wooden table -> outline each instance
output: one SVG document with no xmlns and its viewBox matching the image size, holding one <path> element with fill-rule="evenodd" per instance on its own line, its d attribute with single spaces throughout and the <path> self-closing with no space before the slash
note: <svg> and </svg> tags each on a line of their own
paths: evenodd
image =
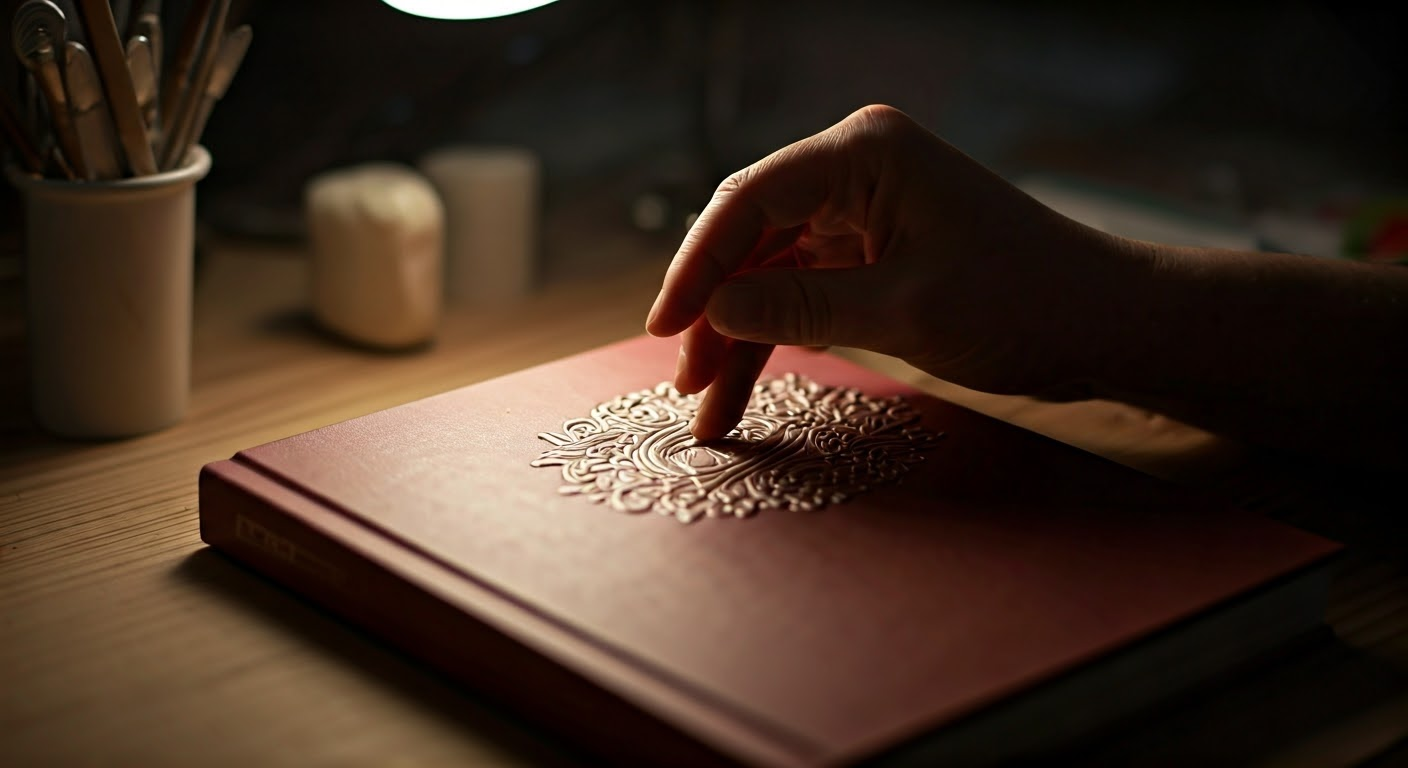
<svg viewBox="0 0 1408 768">
<path fill-rule="evenodd" d="M 198 282 L 191 408 L 183 423 L 154 435 L 106 443 L 64 442 L 39 433 L 26 417 L 15 283 L 7 295 L 10 322 L 0 327 L 0 641 L 0 763 L 8 765 L 503 765 L 571 761 L 573 756 L 547 736 L 206 548 L 198 538 L 196 478 L 200 466 L 253 445 L 543 362 L 639 332 L 665 264 L 645 261 L 593 279 L 560 280 L 536 297 L 500 310 L 451 310 L 431 348 L 399 355 L 355 349 L 316 331 L 305 312 L 306 264 L 297 248 L 225 244 L 209 250 Z M 1250 452 L 1182 425 L 1108 403 L 1056 405 L 970 393 L 874 355 L 847 353 L 944 396 L 1163 476 L 1206 485 L 1290 517 L 1311 508 L 1304 520 L 1364 538 L 1335 587 L 1328 630 L 1278 658 L 1148 714 L 1079 753 L 1085 763 L 1168 762 L 1211 754 L 1236 763 L 1334 765 L 1408 758 L 1408 579 L 1404 550 L 1341 509 L 1318 523 L 1324 495 L 1276 485 Z"/>
</svg>

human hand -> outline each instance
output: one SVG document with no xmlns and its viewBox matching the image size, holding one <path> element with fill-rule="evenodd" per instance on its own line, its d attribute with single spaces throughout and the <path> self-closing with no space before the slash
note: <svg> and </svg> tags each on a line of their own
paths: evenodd
<svg viewBox="0 0 1408 768">
<path fill-rule="evenodd" d="M 658 337 L 684 333 L 675 384 L 682 393 L 708 391 L 691 430 L 700 440 L 721 437 L 736 425 L 774 344 L 851 346 L 896 356 L 942 379 L 989 392 L 1034 394 L 1068 390 L 1090 375 L 1082 338 L 1100 329 L 1100 288 L 1111 286 L 1107 262 L 1129 255 L 1110 238 L 1054 213 L 892 108 L 872 105 L 823 132 L 778 151 L 724 180 L 682 243 L 648 319 L 647 330 Z"/>
</svg>

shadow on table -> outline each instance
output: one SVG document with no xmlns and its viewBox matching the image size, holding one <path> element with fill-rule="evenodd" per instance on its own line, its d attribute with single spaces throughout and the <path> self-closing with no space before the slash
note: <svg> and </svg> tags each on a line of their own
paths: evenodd
<svg viewBox="0 0 1408 768">
<path fill-rule="evenodd" d="M 272 337 L 301 339 L 364 353 L 392 357 L 412 355 L 422 352 L 434 345 L 434 339 L 401 346 L 382 346 L 362 342 L 339 334 L 322 325 L 310 309 L 300 307 L 281 310 L 261 318 L 258 327 L 261 333 Z"/>
<path fill-rule="evenodd" d="M 1197 687 L 1129 719 L 1059 756 L 1062 763 L 1087 766 L 1144 765 L 1282 765 L 1359 766 L 1392 756 L 1408 757 L 1403 748 L 1408 726 L 1408 670 L 1344 642 L 1327 627 L 1312 632 L 1271 657 Z"/>
<path fill-rule="evenodd" d="M 445 720 L 518 756 L 524 763 L 539 766 L 574 766 L 590 763 L 589 759 L 557 740 L 448 681 L 433 670 L 399 653 L 396 649 L 343 622 L 322 609 L 235 563 L 208 547 L 191 554 L 172 571 L 172 577 L 182 583 L 203 590 L 248 614 L 254 620 L 271 622 L 345 665 L 349 670 L 373 678 L 411 706 L 431 716 Z"/>
</svg>

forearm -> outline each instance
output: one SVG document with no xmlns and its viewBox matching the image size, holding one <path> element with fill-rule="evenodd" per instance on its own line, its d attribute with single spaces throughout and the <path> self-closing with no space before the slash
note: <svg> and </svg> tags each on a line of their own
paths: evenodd
<svg viewBox="0 0 1408 768">
<path fill-rule="evenodd" d="M 1097 320 L 1103 336 L 1090 361 L 1092 378 L 1100 394 L 1160 411 L 1205 428 L 1256 443 L 1342 460 L 1402 467 L 1408 453 L 1408 269 L 1333 261 L 1302 256 L 1217 251 L 1111 240 L 1125 274 Z"/>
</svg>

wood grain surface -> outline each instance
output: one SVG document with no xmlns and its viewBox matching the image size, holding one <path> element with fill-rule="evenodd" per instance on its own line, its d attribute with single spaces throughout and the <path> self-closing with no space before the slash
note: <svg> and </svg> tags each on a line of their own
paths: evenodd
<svg viewBox="0 0 1408 768">
<path fill-rule="evenodd" d="M 64 442 L 41 434 L 29 421 L 23 404 L 24 355 L 18 322 L 0 323 L 0 670 L 0 731 L 6 765 L 533 765 L 576 762 L 579 757 L 551 738 L 205 548 L 198 538 L 196 480 L 200 466 L 251 446 L 532 365 L 638 333 L 665 264 L 637 264 L 606 277 L 561 281 L 516 306 L 494 311 L 450 310 L 434 345 L 395 355 L 350 347 L 315 330 L 305 310 L 307 268 L 301 250 L 225 244 L 210 251 L 198 277 L 191 408 L 182 424 L 147 437 L 103 443 Z M 1330 480 L 1306 489 L 1286 466 L 1167 419 L 1109 403 L 1054 404 L 971 393 L 874 355 L 845 353 L 950 399 L 1167 478 L 1209 485 L 1275 515 L 1355 542 L 1333 594 L 1328 630 L 1266 663 L 1139 717 L 1078 753 L 1087 764 L 1176 763 L 1200 757 L 1242 764 L 1386 765 L 1408 756 L 1408 567 L 1400 541 L 1385 532 L 1371 502 Z M 4 307 L 19 306 L 12 290 Z"/>
</svg>

